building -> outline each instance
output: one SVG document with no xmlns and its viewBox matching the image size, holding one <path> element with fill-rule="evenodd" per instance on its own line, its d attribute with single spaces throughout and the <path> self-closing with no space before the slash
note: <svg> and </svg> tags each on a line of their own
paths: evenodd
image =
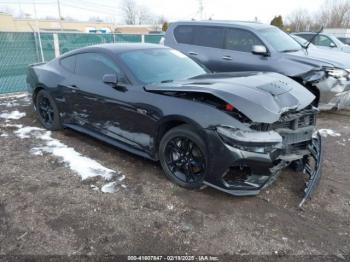
<svg viewBox="0 0 350 262">
<path fill-rule="evenodd" d="M 101 22 L 78 21 L 74 21 L 39 19 L 38 24 L 40 31 L 47 31 L 51 32 L 58 31 L 83 32 L 111 32 L 137 34 L 147 34 L 153 31 L 159 30 L 160 26 L 154 25 L 116 25 L 111 23 Z M 37 24 L 35 19 L 29 18 L 14 18 L 12 15 L 0 12 L 0 31 L 15 32 L 33 32 L 36 28 Z"/>
</svg>

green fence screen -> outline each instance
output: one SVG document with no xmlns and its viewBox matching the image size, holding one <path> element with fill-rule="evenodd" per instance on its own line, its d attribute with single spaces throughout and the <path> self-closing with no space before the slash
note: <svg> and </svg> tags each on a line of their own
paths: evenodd
<svg viewBox="0 0 350 262">
<path fill-rule="evenodd" d="M 27 32 L 0 32 L 0 94 L 6 93 L 26 91 L 26 69 L 29 64 L 41 62 L 41 53 L 38 34 Z M 158 43 L 163 35 L 149 35 L 129 34 L 98 34 L 76 33 L 57 33 L 58 43 L 60 54 L 79 48 L 86 46 L 104 43 L 133 42 Z M 41 33 L 40 36 L 43 56 L 45 61 L 49 61 L 55 57 L 54 33 Z"/>
</svg>

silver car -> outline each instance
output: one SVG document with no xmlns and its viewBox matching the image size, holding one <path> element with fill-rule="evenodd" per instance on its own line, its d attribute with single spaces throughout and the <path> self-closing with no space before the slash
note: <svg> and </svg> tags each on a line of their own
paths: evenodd
<svg viewBox="0 0 350 262">
<path fill-rule="evenodd" d="M 336 37 L 330 34 L 321 33 L 313 39 L 312 43 L 320 48 L 324 49 L 341 51 L 342 52 L 350 53 L 350 46 L 345 44 Z M 316 33 L 312 32 L 302 32 L 300 33 L 294 33 L 294 35 L 296 35 L 305 39 L 309 41 L 314 37 Z"/>
</svg>

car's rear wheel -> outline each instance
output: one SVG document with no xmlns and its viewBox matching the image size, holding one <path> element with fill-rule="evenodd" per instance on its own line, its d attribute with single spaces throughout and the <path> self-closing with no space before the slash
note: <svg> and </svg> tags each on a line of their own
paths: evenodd
<svg viewBox="0 0 350 262">
<path fill-rule="evenodd" d="M 48 92 L 44 90 L 40 90 L 36 96 L 36 104 L 35 102 L 36 109 L 38 116 L 38 118 L 40 122 L 46 129 L 54 131 L 57 130 L 62 129 L 59 112 L 56 103 Z"/>
<path fill-rule="evenodd" d="M 202 138 L 197 134 L 195 130 L 188 125 L 182 125 L 172 129 L 165 134 L 161 140 L 159 150 L 159 156 L 161 164 L 165 173 L 168 178 L 177 184 L 184 187 L 193 189 L 200 188 L 203 184 L 207 169 L 207 162 L 206 147 Z"/>
</svg>

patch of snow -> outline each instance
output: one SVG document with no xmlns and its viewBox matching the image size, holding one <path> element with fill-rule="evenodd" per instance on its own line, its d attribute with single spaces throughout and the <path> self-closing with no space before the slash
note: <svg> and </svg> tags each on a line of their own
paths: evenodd
<svg viewBox="0 0 350 262">
<path fill-rule="evenodd" d="M 9 124 L 7 123 L 3 126 L 8 127 L 14 127 L 18 128 L 18 129 L 23 127 L 23 125 L 19 124 Z"/>
<path fill-rule="evenodd" d="M 0 136 L 1 137 L 8 137 L 8 134 L 6 133 L 2 133 Z"/>
<path fill-rule="evenodd" d="M 117 186 L 117 182 L 111 182 L 107 184 L 103 186 L 102 185 L 101 191 L 104 193 L 114 193 L 118 191 L 118 188 L 115 186 Z"/>
<path fill-rule="evenodd" d="M 91 189 L 95 191 L 99 191 L 99 188 L 98 187 L 94 185 L 90 185 Z"/>
<path fill-rule="evenodd" d="M 99 176 L 103 178 L 108 181 L 115 180 L 121 181 L 125 178 L 124 174 L 122 177 L 120 171 L 116 171 L 106 168 L 96 161 L 90 158 L 86 157 L 82 155 L 73 148 L 66 145 L 61 142 L 57 139 L 51 137 L 51 131 L 47 131 L 41 128 L 35 127 L 25 126 L 27 127 L 19 127 L 14 133 L 19 137 L 23 139 L 28 138 L 34 138 L 38 140 L 42 140 L 45 144 L 44 145 L 35 147 L 31 149 L 31 153 L 38 156 L 48 153 L 60 158 L 67 166 L 81 177 L 82 180 L 86 180 L 86 179 Z M 113 184 L 115 188 L 115 186 L 120 182 L 113 182 L 104 186 L 101 190 L 103 189 L 107 192 L 108 191 L 112 191 Z"/>
<path fill-rule="evenodd" d="M 8 102 L 0 103 L 0 106 L 4 106 L 10 108 L 11 107 L 15 107 L 20 106 L 20 104 L 16 102 L 12 101 L 10 101 Z"/>
<path fill-rule="evenodd" d="M 327 137 L 329 136 L 336 137 L 340 137 L 341 135 L 342 134 L 338 133 L 335 131 L 331 129 L 322 129 L 318 130 L 323 137 Z"/>
<path fill-rule="evenodd" d="M 30 134 L 31 135 L 33 131 L 38 131 L 40 132 L 45 131 L 41 128 L 36 127 L 32 127 L 26 126 L 28 127 L 24 127 L 18 128 L 18 130 L 14 132 L 17 136 L 23 139 L 26 138 L 30 138 Z"/>
<path fill-rule="evenodd" d="M 336 141 L 336 143 L 342 146 L 346 146 L 346 144 L 339 141 Z"/>
<path fill-rule="evenodd" d="M 29 96 L 28 93 L 22 93 L 18 94 L 8 94 L 0 95 L 0 99 L 16 98 L 25 98 Z"/>
<path fill-rule="evenodd" d="M 13 111 L 9 113 L 4 113 L 0 114 L 0 118 L 6 119 L 9 120 L 17 120 L 25 116 L 26 114 L 27 113 L 17 111 L 16 109 L 15 111 Z"/>
<path fill-rule="evenodd" d="M 173 210 L 174 208 L 175 207 L 171 204 L 169 205 L 167 205 L 167 207 L 169 210 Z"/>
</svg>

